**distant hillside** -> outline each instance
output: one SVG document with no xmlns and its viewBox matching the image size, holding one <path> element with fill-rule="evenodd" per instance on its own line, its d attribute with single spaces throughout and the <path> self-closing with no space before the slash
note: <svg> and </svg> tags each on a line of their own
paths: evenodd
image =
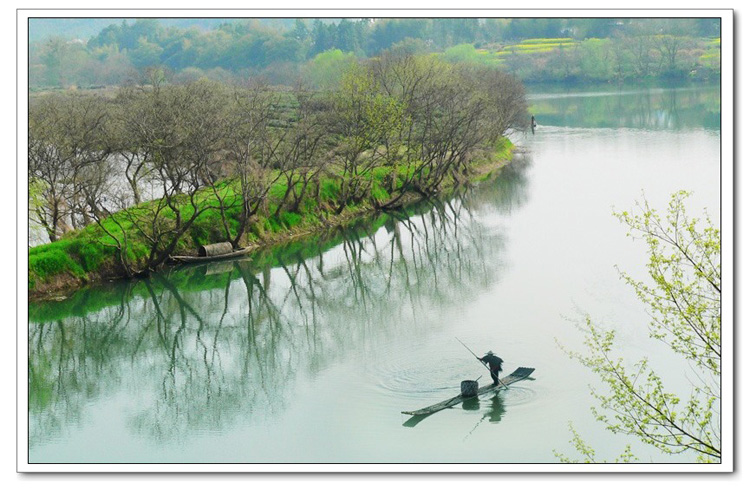
<svg viewBox="0 0 750 490">
<path fill-rule="evenodd" d="M 303 78 L 320 89 L 336 71 L 334 67 L 374 56 L 390 48 L 412 53 L 434 53 L 451 62 L 496 66 L 528 82 L 616 82 L 653 79 L 679 81 L 718 79 L 720 73 L 721 27 L 716 19 L 655 19 L 437 18 L 370 19 L 300 18 L 151 18 L 33 19 L 29 55 L 29 88 L 35 91 L 54 88 L 117 86 L 143 79 L 153 69 L 160 68 L 168 80 L 179 83 L 205 78 L 228 82 L 260 76 L 272 84 L 292 84 Z"/>
<path fill-rule="evenodd" d="M 41 18 L 29 19 L 29 42 L 41 41 L 51 37 L 61 37 L 67 39 L 79 39 L 86 40 L 98 34 L 105 28 L 113 24 L 120 24 L 124 21 L 130 24 L 134 24 L 135 18 L 113 18 Z M 159 23 L 166 27 L 175 27 L 184 28 L 197 27 L 202 30 L 208 31 L 224 23 L 238 22 L 244 20 L 237 18 L 159 18 Z M 273 26 L 284 27 L 294 26 L 294 19 L 261 19 L 261 23 Z"/>
</svg>

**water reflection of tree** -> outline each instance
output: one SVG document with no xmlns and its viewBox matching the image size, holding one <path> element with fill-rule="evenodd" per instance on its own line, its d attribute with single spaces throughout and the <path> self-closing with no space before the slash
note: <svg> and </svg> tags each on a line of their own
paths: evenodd
<svg viewBox="0 0 750 490">
<path fill-rule="evenodd" d="M 201 266 L 164 273 L 123 288 L 119 305 L 50 322 L 31 323 L 29 333 L 30 410 L 32 447 L 85 416 L 84 407 L 91 400 L 112 395 L 123 389 L 137 397 L 137 408 L 128 408 L 127 422 L 134 432 L 156 441 L 173 439 L 200 430 L 220 430 L 239 417 L 259 425 L 285 406 L 294 387 L 347 355 L 352 346 L 366 349 L 387 337 L 400 336 L 404 330 L 429 328 L 444 306 L 465 303 L 497 279 L 504 237 L 481 219 L 487 205 L 506 212 L 525 201 L 525 169 L 520 165 L 507 170 L 495 183 L 472 190 L 450 201 L 428 203 L 387 217 L 385 225 L 373 234 L 366 223 L 340 231 L 338 246 L 311 245 L 291 253 L 278 252 L 278 266 L 256 269 L 252 261 L 236 261 L 228 268 Z"/>
<path fill-rule="evenodd" d="M 532 163 L 532 157 L 527 154 L 515 155 L 511 164 L 504 168 L 501 175 L 489 186 L 482 186 L 474 189 L 464 197 L 470 210 L 479 209 L 484 210 L 485 208 L 493 211 L 497 214 L 505 215 L 510 214 L 525 205 L 529 198 L 528 189 L 529 185 L 528 178 L 528 171 Z"/>
<path fill-rule="evenodd" d="M 134 307 L 127 301 L 129 286 L 126 282 L 125 292 L 119 305 L 106 308 L 93 315 L 72 316 L 44 323 L 30 325 L 28 343 L 30 353 L 28 362 L 29 384 L 29 434 L 30 448 L 37 443 L 63 433 L 66 426 L 80 423 L 87 402 L 110 393 L 120 382 L 120 373 L 117 365 L 111 361 L 128 356 L 129 341 L 121 327 L 131 319 Z"/>
<path fill-rule="evenodd" d="M 536 102 L 535 115 L 541 125 L 592 128 L 628 128 L 662 130 L 676 130 L 694 128 L 719 129 L 719 120 L 714 115 L 719 114 L 719 93 L 718 86 L 710 87 L 629 90 L 625 88 L 620 92 L 599 95 L 548 97 Z"/>
</svg>

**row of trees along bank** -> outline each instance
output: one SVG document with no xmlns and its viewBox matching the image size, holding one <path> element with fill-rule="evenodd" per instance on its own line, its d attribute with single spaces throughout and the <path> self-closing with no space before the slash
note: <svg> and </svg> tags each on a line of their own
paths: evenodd
<svg viewBox="0 0 750 490">
<path fill-rule="evenodd" d="M 316 93 L 303 88 L 275 89 L 255 80 L 238 87 L 202 80 L 184 85 L 165 84 L 159 70 L 150 72 L 149 83 L 121 88 L 113 95 L 60 94 L 34 98 L 29 107 L 29 139 L 30 219 L 42 227 L 51 243 L 32 248 L 29 253 L 29 290 L 42 289 L 66 277 L 85 282 L 91 273 L 132 276 L 153 271 L 175 254 L 209 242 L 230 241 L 235 247 L 256 241 L 267 235 L 301 226 L 314 227 L 354 209 L 387 209 L 397 207 L 414 196 L 431 197 L 447 185 L 464 182 L 471 174 L 470 163 L 489 159 L 510 145 L 504 137 L 509 130 L 528 124 L 525 95 L 520 81 L 493 68 L 448 64 L 433 57 L 391 53 L 357 65 L 345 74 L 335 90 Z"/>
</svg>

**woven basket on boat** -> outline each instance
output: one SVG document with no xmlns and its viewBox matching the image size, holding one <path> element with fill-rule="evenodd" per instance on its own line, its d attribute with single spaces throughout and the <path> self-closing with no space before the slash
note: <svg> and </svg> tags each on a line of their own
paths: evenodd
<svg viewBox="0 0 750 490">
<path fill-rule="evenodd" d="M 466 380 L 461 382 L 461 395 L 464 397 L 472 397 L 477 395 L 479 386 L 477 381 L 473 380 Z"/>
</svg>

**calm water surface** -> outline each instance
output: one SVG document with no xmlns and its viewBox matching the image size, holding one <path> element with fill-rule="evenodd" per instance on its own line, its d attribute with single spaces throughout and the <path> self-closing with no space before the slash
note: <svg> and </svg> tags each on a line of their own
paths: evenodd
<svg viewBox="0 0 750 490">
<path fill-rule="evenodd" d="M 685 367 L 646 336 L 647 315 L 617 273 L 615 265 L 642 278 L 645 249 L 629 239 L 611 211 L 631 209 L 644 194 L 654 206 L 663 208 L 673 191 L 691 189 L 694 209 L 707 208 L 718 224 L 720 169 L 717 88 L 608 92 L 590 90 L 531 94 L 530 101 L 539 125 L 535 134 L 516 135 L 525 151 L 493 181 L 453 199 L 420 206 L 403 215 L 367 220 L 326 237 L 267 252 L 244 260 L 173 269 L 143 281 L 114 283 L 80 292 L 66 301 L 31 305 L 29 331 L 29 462 L 171 463 L 349 462 L 370 463 L 556 463 L 555 450 L 572 456 L 570 422 L 602 458 L 614 458 L 629 441 L 610 434 L 595 422 L 588 408 L 594 404 L 587 386 L 597 381 L 558 347 L 580 348 L 582 338 L 574 323 L 585 310 L 604 326 L 617 327 L 622 355 L 635 360 L 648 356 L 677 381 L 684 380 Z M 500 394 L 419 419 L 400 414 L 454 396 L 462 379 L 490 380 L 482 366 L 455 340 L 457 336 L 479 354 L 491 349 L 504 358 L 506 373 L 520 366 L 536 367 L 533 377 Z M 691 456 L 668 458 L 634 444 L 642 462 L 691 461 Z"/>
</svg>

